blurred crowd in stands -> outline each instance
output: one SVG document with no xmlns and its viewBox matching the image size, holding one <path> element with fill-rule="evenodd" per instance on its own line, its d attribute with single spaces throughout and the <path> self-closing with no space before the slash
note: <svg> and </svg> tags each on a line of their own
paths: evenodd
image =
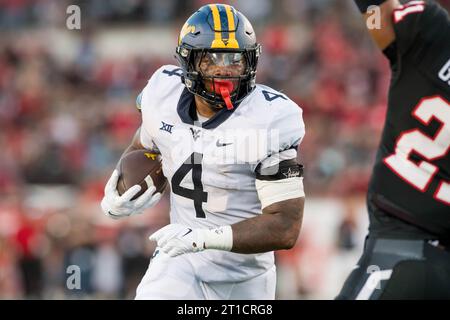
<svg viewBox="0 0 450 320">
<path fill-rule="evenodd" d="M 109 221 L 99 210 L 104 184 L 140 123 L 140 115 L 134 107 L 134 101 L 149 77 L 161 64 L 175 63 L 172 51 L 164 58 L 144 54 L 124 57 L 117 60 L 103 59 L 96 54 L 95 33 L 108 29 L 155 27 L 173 30 L 173 51 L 176 45 L 176 33 L 189 14 L 208 1 L 157 0 L 65 1 L 43 0 L 0 0 L 0 298 L 133 298 L 136 286 L 146 269 L 154 247 L 147 239 L 150 232 L 168 223 L 169 205 L 167 195 L 157 207 L 142 215 L 121 221 Z M 388 64 L 372 44 L 352 0 L 237 0 L 225 1 L 240 10 L 252 21 L 263 49 L 256 81 L 284 92 L 303 108 L 306 132 L 301 155 L 305 168 L 305 186 L 308 197 L 363 198 L 381 131 L 386 107 L 386 95 L 390 80 Z M 40 40 L 27 38 L 28 30 L 52 28 L 65 29 L 66 7 L 72 4 L 80 5 L 83 30 L 75 31 L 81 40 L 73 59 L 62 62 L 54 57 L 53 49 L 60 44 L 43 45 Z M 339 250 L 351 250 L 354 246 L 351 240 L 353 224 L 352 215 L 343 220 L 335 246 Z M 68 290 L 69 265 L 77 265 L 82 273 L 80 290 Z M 280 255 L 280 263 L 291 263 L 301 251 L 301 238 L 296 250 Z M 299 282 L 297 298 L 309 298 L 305 286 Z M 450 7 L 449 1 L 440 1 L 444 6 Z"/>
</svg>

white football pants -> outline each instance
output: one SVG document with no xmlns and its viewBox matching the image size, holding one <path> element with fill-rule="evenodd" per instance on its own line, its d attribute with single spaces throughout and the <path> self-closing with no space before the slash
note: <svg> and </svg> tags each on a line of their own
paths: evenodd
<svg viewBox="0 0 450 320">
<path fill-rule="evenodd" d="M 203 300 L 207 299 L 214 300 L 271 300 L 275 299 L 276 280 L 276 267 L 274 266 L 269 270 L 262 274 L 248 280 L 240 282 L 202 282 L 196 275 L 194 268 L 187 258 L 183 255 L 173 258 L 171 258 L 164 254 L 160 254 L 152 260 L 143 278 L 138 286 L 135 299 L 138 300 Z"/>
</svg>

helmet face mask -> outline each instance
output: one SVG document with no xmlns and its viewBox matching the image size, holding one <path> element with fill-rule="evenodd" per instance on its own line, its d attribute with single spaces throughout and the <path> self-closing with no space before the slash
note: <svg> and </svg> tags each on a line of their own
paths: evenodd
<svg viewBox="0 0 450 320">
<path fill-rule="evenodd" d="M 201 97 L 215 109 L 219 109 L 226 105 L 230 109 L 244 99 L 255 87 L 256 68 L 261 49 L 260 45 L 256 41 L 252 27 L 246 18 L 229 5 L 208 5 L 201 8 L 188 19 L 180 34 L 179 45 L 176 51 L 178 60 L 183 70 L 182 80 L 190 92 Z M 229 27 L 225 33 L 222 26 L 228 23 Z M 220 16 L 220 27 L 218 22 Z"/>
</svg>

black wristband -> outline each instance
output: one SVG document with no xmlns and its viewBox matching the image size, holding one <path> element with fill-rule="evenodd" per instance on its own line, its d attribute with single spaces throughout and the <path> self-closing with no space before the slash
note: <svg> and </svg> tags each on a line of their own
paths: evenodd
<svg viewBox="0 0 450 320">
<path fill-rule="evenodd" d="M 378 6 L 384 3 L 387 0 L 354 0 L 360 11 L 363 14 L 367 12 L 367 8 L 374 5 Z"/>
</svg>

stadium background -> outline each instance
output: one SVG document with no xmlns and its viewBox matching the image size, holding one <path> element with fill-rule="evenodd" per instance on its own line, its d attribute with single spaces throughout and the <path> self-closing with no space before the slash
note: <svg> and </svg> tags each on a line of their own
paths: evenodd
<svg viewBox="0 0 450 320">
<path fill-rule="evenodd" d="M 70 299 L 89 298 L 130 299 L 148 264 L 154 245 L 146 239 L 149 233 L 168 223 L 168 195 L 154 208 L 142 215 L 116 221 L 105 218 L 99 207 L 104 185 L 121 153 L 128 144 L 141 119 L 133 103 L 150 76 L 161 64 L 176 63 L 173 57 L 178 33 L 186 18 L 207 1 L 155 0 L 66 1 L 46 0 L 0 0 L 0 299 Z M 303 108 L 307 132 L 302 147 L 302 157 L 306 168 L 305 185 L 307 196 L 303 227 L 296 247 L 289 251 L 277 252 L 278 278 L 277 297 L 281 299 L 333 299 L 360 253 L 367 226 L 364 197 L 385 114 L 389 72 L 387 63 L 371 41 L 352 0 L 236 0 L 223 2 L 233 5 L 250 19 L 264 48 L 256 80 L 284 92 Z M 72 3 L 81 7 L 81 30 L 67 30 L 67 7 Z M 81 268 L 81 290 L 69 290 L 66 285 L 70 264 Z M 439 2 L 450 9 L 450 0 Z"/>
</svg>

